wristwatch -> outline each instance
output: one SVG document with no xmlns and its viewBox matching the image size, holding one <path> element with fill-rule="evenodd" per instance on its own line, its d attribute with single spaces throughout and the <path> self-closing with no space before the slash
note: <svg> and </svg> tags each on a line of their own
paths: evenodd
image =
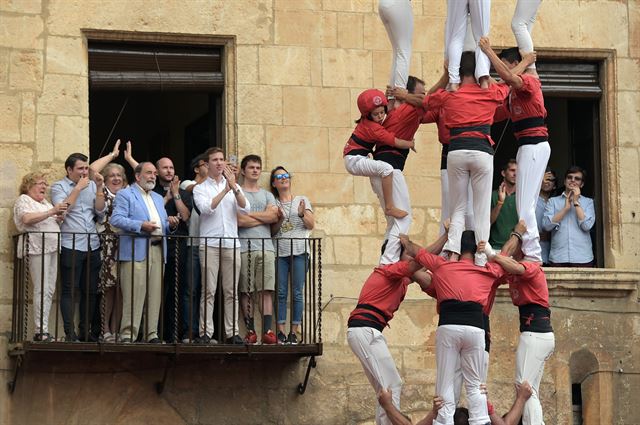
<svg viewBox="0 0 640 425">
<path fill-rule="evenodd" d="M 181 197 L 179 193 L 173 196 L 174 200 L 181 200 Z"/>
</svg>

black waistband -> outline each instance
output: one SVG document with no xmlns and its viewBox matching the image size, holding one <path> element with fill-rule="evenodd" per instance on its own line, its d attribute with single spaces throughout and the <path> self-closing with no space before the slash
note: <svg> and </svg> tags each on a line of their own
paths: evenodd
<svg viewBox="0 0 640 425">
<path fill-rule="evenodd" d="M 357 304 L 355 309 L 361 309 L 373 311 L 383 317 L 386 321 L 390 321 L 390 317 L 384 312 L 378 308 L 372 305 L 368 304 Z"/>
<path fill-rule="evenodd" d="M 404 168 L 409 151 L 408 149 L 400 149 L 393 147 L 384 145 L 386 146 L 378 146 L 373 154 L 373 158 L 387 163 L 391 165 L 394 169 L 398 169 L 402 171 Z"/>
<path fill-rule="evenodd" d="M 474 302 L 470 302 L 454 300 L 445 300 L 440 305 L 439 321 L 438 326 L 445 325 L 463 325 L 476 327 L 484 330 L 484 322 L 482 309 L 482 305 Z"/>
<path fill-rule="evenodd" d="M 347 155 L 345 156 L 368 156 L 369 153 L 371 153 L 371 150 L 363 149 L 354 149 L 345 154 Z"/>
<path fill-rule="evenodd" d="M 546 136 L 522 136 L 524 137 L 518 137 L 517 142 L 520 146 L 525 145 L 530 145 L 542 143 L 548 141 L 548 137 Z"/>
<path fill-rule="evenodd" d="M 155 240 L 151 240 L 150 243 L 151 246 L 157 246 L 161 244 L 162 244 L 162 239 L 159 239 Z"/>
<path fill-rule="evenodd" d="M 447 158 L 449 149 L 449 145 L 447 144 L 442 144 L 441 161 L 440 165 L 440 169 L 443 170 L 447 169 Z"/>
<path fill-rule="evenodd" d="M 451 128 L 450 131 L 450 137 L 456 136 L 466 132 L 480 132 L 486 135 L 490 134 L 491 127 L 488 123 L 484 125 L 476 126 L 463 127 Z"/>
<path fill-rule="evenodd" d="M 483 318 L 485 334 L 485 351 L 490 352 L 491 337 L 490 326 L 490 320 L 489 316 L 483 313 Z"/>
<path fill-rule="evenodd" d="M 520 323 L 520 331 L 523 332 L 527 331 L 532 332 L 541 332 L 539 333 L 553 332 L 550 319 L 551 315 L 550 309 L 537 304 L 527 304 L 519 307 Z"/>
<path fill-rule="evenodd" d="M 489 141 L 485 138 L 465 137 L 450 140 L 448 152 L 459 150 L 475 150 L 484 152 L 492 155 L 494 154 L 494 150 Z"/>
<path fill-rule="evenodd" d="M 367 142 L 361 139 L 354 134 L 352 133 L 353 134 L 349 137 L 359 145 L 368 150 L 371 151 L 375 145 L 375 143 L 373 142 Z"/>
<path fill-rule="evenodd" d="M 348 327 L 350 328 L 363 327 L 370 327 L 376 329 L 381 332 L 383 331 L 384 327 L 384 326 L 377 322 L 361 319 L 350 319 L 348 322 Z"/>
<path fill-rule="evenodd" d="M 545 121 L 544 117 L 531 117 L 516 121 L 513 121 L 514 132 L 520 132 L 532 128 L 542 127 L 546 127 Z"/>
</svg>

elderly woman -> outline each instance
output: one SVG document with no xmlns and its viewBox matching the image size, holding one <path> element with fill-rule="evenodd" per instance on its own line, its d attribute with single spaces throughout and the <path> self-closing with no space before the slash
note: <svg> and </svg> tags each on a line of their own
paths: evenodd
<svg viewBox="0 0 640 425">
<path fill-rule="evenodd" d="M 50 341 L 51 337 L 48 331 L 48 322 L 57 275 L 58 234 L 60 230 L 59 225 L 67 208 L 67 203 L 61 203 L 54 206 L 46 199 L 48 184 L 43 173 L 33 172 L 24 176 L 20 188 L 20 195 L 14 204 L 14 222 L 19 232 L 26 234 L 20 238 L 18 245 L 18 258 L 27 258 L 28 270 L 34 290 L 34 307 L 35 329 L 34 341 Z"/>
<path fill-rule="evenodd" d="M 109 223 L 113 209 L 113 201 L 117 192 L 128 185 L 124 166 L 116 163 L 110 162 L 119 155 L 120 140 L 117 140 L 113 151 L 89 165 L 92 172 L 101 174 L 104 179 L 105 213 L 103 220 L 96 226 L 101 235 L 101 251 L 102 264 L 99 276 L 98 290 L 102 297 L 101 310 L 103 341 L 109 343 L 115 342 L 115 334 L 119 328 L 122 314 L 122 294 L 118 285 L 117 264 L 118 241 L 117 230 Z"/>
<path fill-rule="evenodd" d="M 314 217 L 311 203 L 307 197 L 293 194 L 291 188 L 291 176 L 281 165 L 272 170 L 270 180 L 271 190 L 275 197 L 279 208 L 279 221 L 272 226 L 272 232 L 277 238 L 277 279 L 278 287 L 277 336 L 279 344 L 297 344 L 302 320 L 303 306 L 303 292 L 309 260 L 309 243 L 301 238 L 308 238 L 314 226 Z M 288 335 L 284 332 L 287 314 L 287 303 L 289 274 L 291 276 L 293 311 L 291 317 L 291 327 Z"/>
</svg>

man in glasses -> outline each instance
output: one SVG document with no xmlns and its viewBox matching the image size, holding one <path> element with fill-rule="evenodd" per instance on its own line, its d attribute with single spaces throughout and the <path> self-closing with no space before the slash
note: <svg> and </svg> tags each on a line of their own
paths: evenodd
<svg viewBox="0 0 640 425">
<path fill-rule="evenodd" d="M 595 213 L 593 199 L 581 195 L 581 189 L 587 172 L 579 166 L 571 166 L 565 174 L 565 191 L 559 196 L 551 198 L 546 206 L 543 219 L 543 229 L 551 232 L 551 245 L 549 257 L 550 266 L 561 267 L 594 267 L 594 260 L 590 231 L 595 222 Z"/>
</svg>

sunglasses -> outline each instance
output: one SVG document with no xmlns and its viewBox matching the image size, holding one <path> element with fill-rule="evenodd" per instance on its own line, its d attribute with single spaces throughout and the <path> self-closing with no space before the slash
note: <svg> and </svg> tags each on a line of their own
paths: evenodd
<svg viewBox="0 0 640 425">
<path fill-rule="evenodd" d="M 284 173 L 282 174 L 276 174 L 275 173 L 274 178 L 278 180 L 288 179 L 290 178 L 290 174 L 288 173 Z"/>
<path fill-rule="evenodd" d="M 580 176 L 570 175 L 566 177 L 566 180 L 573 181 L 582 181 L 582 177 Z"/>
<path fill-rule="evenodd" d="M 208 163 L 201 163 L 197 165 L 197 169 L 198 168 L 205 166 L 208 167 Z"/>
</svg>

